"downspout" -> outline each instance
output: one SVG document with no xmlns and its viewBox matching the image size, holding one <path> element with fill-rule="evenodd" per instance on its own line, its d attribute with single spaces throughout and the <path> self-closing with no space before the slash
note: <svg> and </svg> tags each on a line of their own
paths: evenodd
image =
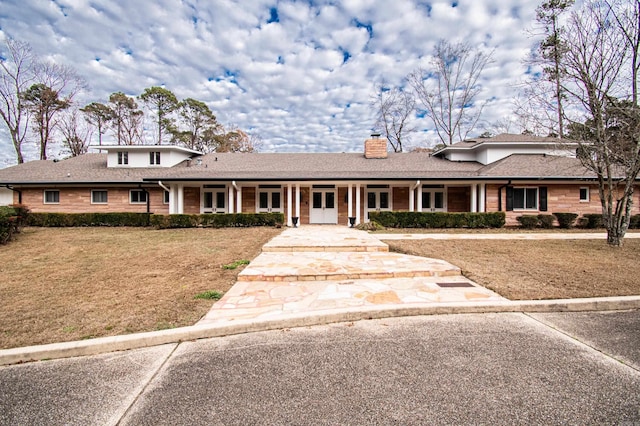
<svg viewBox="0 0 640 426">
<path fill-rule="evenodd" d="M 139 185 L 139 189 L 143 191 L 146 195 L 146 213 L 149 214 L 150 212 L 150 200 L 149 191 L 141 186 L 142 185 Z"/>
<path fill-rule="evenodd" d="M 158 185 L 165 190 L 165 191 L 170 192 L 170 189 L 164 185 L 161 181 L 158 181 Z"/>
<path fill-rule="evenodd" d="M 503 185 L 498 188 L 498 211 L 502 211 L 502 189 L 512 184 L 512 181 L 510 180 L 505 184 Z"/>
<path fill-rule="evenodd" d="M 410 188 L 410 193 L 411 197 L 410 204 L 410 209 L 411 211 L 415 211 L 416 210 L 415 201 L 415 189 L 419 187 L 421 183 L 421 180 L 418 179 L 415 184 L 411 187 Z"/>
<path fill-rule="evenodd" d="M 22 204 L 22 191 L 15 188 L 9 185 L 5 185 L 6 188 L 13 191 L 18 193 L 18 204 Z"/>
<path fill-rule="evenodd" d="M 421 184 L 421 180 L 417 180 L 415 184 L 411 187 L 411 191 L 413 191 Z"/>
</svg>

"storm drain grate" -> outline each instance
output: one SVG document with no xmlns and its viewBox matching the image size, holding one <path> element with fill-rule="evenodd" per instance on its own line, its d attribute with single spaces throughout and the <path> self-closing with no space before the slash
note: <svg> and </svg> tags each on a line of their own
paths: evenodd
<svg viewBox="0 0 640 426">
<path fill-rule="evenodd" d="M 439 287 L 448 288 L 467 287 L 472 287 L 474 286 L 470 283 L 466 282 L 448 282 L 444 283 L 436 283 Z"/>
</svg>

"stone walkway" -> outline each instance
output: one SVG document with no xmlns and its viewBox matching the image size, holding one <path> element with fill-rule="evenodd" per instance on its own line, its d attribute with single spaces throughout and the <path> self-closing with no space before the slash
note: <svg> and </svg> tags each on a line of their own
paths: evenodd
<svg viewBox="0 0 640 426">
<path fill-rule="evenodd" d="M 380 241 L 379 236 L 341 226 L 306 226 L 299 228 L 289 228 L 266 244 L 262 253 L 249 264 L 238 276 L 238 281 L 198 324 L 227 323 L 237 320 L 277 318 L 286 315 L 308 312 L 330 312 L 337 309 L 404 304 L 442 304 L 466 302 L 506 300 L 500 296 L 462 276 L 459 268 L 444 261 L 389 252 L 388 246 Z"/>
</svg>

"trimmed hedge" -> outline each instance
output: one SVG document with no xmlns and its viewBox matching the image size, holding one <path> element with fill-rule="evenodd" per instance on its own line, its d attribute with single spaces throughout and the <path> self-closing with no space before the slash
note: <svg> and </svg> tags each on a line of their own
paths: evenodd
<svg viewBox="0 0 640 426">
<path fill-rule="evenodd" d="M 533 229 L 537 227 L 539 223 L 539 217 L 536 215 L 524 215 L 516 217 L 516 219 L 520 224 L 522 228 L 527 229 Z"/>
<path fill-rule="evenodd" d="M 224 227 L 273 226 L 282 225 L 285 216 L 281 213 L 264 213 L 254 214 L 248 213 L 226 214 L 212 214 L 192 215 L 184 214 L 162 215 L 155 215 L 147 213 L 34 213 L 29 216 L 27 224 L 31 226 L 52 227 L 82 227 L 105 226 L 115 227 L 122 226 L 138 227 L 153 226 L 160 229 L 173 228 L 186 228 L 202 226 L 219 228 Z"/>
<path fill-rule="evenodd" d="M 640 214 L 635 215 L 631 216 L 630 221 L 629 228 L 632 229 L 640 229 Z"/>
<path fill-rule="evenodd" d="M 88 227 L 103 226 L 114 227 L 125 226 L 138 227 L 149 226 L 150 218 L 151 214 L 147 213 L 32 213 L 29 218 L 28 223 L 30 226 L 51 227 Z"/>
<path fill-rule="evenodd" d="M 384 211 L 380 212 L 369 212 L 369 219 L 378 223 L 385 227 L 392 228 L 499 228 L 504 226 L 506 216 L 504 212 L 493 212 L 473 213 L 469 212 L 459 213 L 452 213 L 436 212 L 432 213 L 420 212 L 397 212 Z"/>
<path fill-rule="evenodd" d="M 559 212 L 557 213 L 553 213 L 553 215 L 557 218 L 559 225 L 560 228 L 567 229 L 573 227 L 574 222 L 578 216 L 578 214 L 574 213 L 563 213 Z"/>
<path fill-rule="evenodd" d="M 189 215 L 182 214 L 162 215 L 153 215 L 151 218 L 151 225 L 159 229 L 199 227 L 197 226 L 218 228 L 227 227 L 275 226 L 281 226 L 284 222 L 284 213 L 235 213 L 233 214 L 211 214 Z"/>
<path fill-rule="evenodd" d="M 555 218 L 553 215 L 547 214 L 540 214 L 536 217 L 538 217 L 538 223 L 540 227 L 545 229 L 549 229 L 553 228 Z"/>
<path fill-rule="evenodd" d="M 595 229 L 604 228 L 604 222 L 603 224 L 602 214 L 584 214 L 583 216 L 586 220 L 585 227 L 589 229 Z"/>
</svg>

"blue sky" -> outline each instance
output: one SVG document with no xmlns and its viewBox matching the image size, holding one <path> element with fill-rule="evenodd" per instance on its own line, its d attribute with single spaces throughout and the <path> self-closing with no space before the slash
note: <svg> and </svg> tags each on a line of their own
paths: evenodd
<svg viewBox="0 0 640 426">
<path fill-rule="evenodd" d="M 83 105 L 92 101 L 106 102 L 110 93 L 119 91 L 138 96 L 147 86 L 164 85 L 181 99 L 191 97 L 206 102 L 224 125 L 232 124 L 262 137 L 264 152 L 351 152 L 360 150 L 373 125 L 373 114 L 368 104 L 374 84 L 382 79 L 397 85 L 410 71 L 427 64 L 434 45 L 441 38 L 467 42 L 487 51 L 494 49 L 494 61 L 483 74 L 481 99 L 491 99 L 482 118 L 486 127 L 511 115 L 516 85 L 525 78 L 526 69 L 522 61 L 535 43 L 528 30 L 532 27 L 537 2 L 522 0 L 460 0 L 456 1 L 360 0 L 333 1 L 221 0 L 143 0 L 115 2 L 111 0 L 3 0 L 0 10 L 0 40 L 7 36 L 30 43 L 36 53 L 49 60 L 73 66 L 89 83 L 89 89 L 77 99 Z M 0 131 L 0 168 L 15 162 L 13 149 L 4 126 Z M 428 121 L 418 119 L 417 124 L 424 131 L 412 138 L 412 146 L 425 146 L 436 142 Z M 31 150 L 26 157 L 35 159 L 35 151 Z M 511 131 L 521 131 L 515 122 Z"/>
</svg>

